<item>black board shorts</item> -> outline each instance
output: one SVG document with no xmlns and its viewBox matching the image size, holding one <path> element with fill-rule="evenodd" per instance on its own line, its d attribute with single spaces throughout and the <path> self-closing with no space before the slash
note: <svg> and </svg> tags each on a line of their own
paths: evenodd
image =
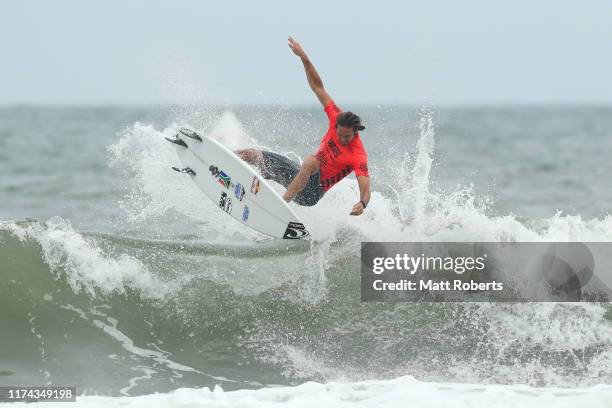
<svg viewBox="0 0 612 408">
<path fill-rule="evenodd" d="M 262 176 L 266 179 L 273 180 L 287 188 L 291 182 L 298 173 L 301 167 L 298 163 L 282 155 L 268 151 L 262 151 L 263 158 L 264 162 L 262 170 Z M 296 195 L 293 201 L 302 206 L 313 206 L 322 198 L 325 192 L 320 180 L 320 172 L 311 175 L 308 183 L 303 190 Z"/>
</svg>

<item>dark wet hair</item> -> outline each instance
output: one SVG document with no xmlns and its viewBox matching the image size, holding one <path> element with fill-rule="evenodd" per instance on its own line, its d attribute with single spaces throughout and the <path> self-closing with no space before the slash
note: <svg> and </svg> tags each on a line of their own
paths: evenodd
<svg viewBox="0 0 612 408">
<path fill-rule="evenodd" d="M 336 119 L 336 126 L 348 127 L 352 127 L 354 132 L 365 129 L 361 122 L 361 118 L 355 114 L 349 111 L 346 111 L 339 114 Z"/>
</svg>

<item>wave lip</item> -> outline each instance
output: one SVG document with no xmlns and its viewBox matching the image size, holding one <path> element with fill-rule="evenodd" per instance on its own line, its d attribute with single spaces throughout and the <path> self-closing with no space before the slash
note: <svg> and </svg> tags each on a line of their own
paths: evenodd
<svg viewBox="0 0 612 408">
<path fill-rule="evenodd" d="M 96 243 L 95 239 L 88 238 L 73 229 L 69 221 L 56 216 L 43 223 L 35 221 L 29 222 L 0 221 L 0 232 L 7 231 L 23 243 L 28 242 L 33 242 L 41 246 L 42 259 L 57 278 L 64 271 L 68 283 L 74 292 L 86 291 L 90 296 L 95 297 L 98 290 L 104 293 L 124 293 L 127 288 L 138 290 L 144 297 L 161 299 L 179 288 L 176 283 L 165 282 L 157 277 L 138 259 L 128 254 L 113 255 L 106 252 Z"/>
</svg>

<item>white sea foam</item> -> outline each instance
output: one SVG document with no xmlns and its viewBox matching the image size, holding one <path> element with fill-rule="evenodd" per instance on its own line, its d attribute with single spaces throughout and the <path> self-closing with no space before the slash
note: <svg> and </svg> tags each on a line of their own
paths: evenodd
<svg viewBox="0 0 612 408">
<path fill-rule="evenodd" d="M 228 408 L 232 407 L 253 408 L 292 407 L 296 408 L 317 406 L 322 408 L 397 407 L 431 408 L 435 407 L 472 408 L 530 408 L 609 408 L 612 400 L 612 386 L 597 386 L 585 389 L 533 388 L 519 385 L 507 386 L 491 385 L 487 386 L 467 384 L 439 383 L 420 382 L 408 376 L 386 381 L 367 381 L 351 383 L 332 382 L 324 384 L 308 382 L 295 387 L 279 387 L 225 392 L 220 387 L 195 389 L 191 388 L 181 388 L 171 392 L 129 397 L 79 396 L 75 406 L 90 408 L 107 407 L 111 406 L 159 408 L 185 407 Z M 63 407 L 65 403 L 44 402 L 27 405 L 34 407 Z M 5 406 L 22 406 L 19 404 L 8 404 Z"/>
</svg>

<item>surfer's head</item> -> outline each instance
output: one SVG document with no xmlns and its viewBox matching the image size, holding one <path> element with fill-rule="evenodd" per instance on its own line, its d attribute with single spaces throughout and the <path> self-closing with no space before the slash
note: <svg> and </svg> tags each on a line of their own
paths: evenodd
<svg viewBox="0 0 612 408">
<path fill-rule="evenodd" d="M 355 136 L 358 131 L 366 129 L 361 122 L 361 118 L 350 111 L 346 111 L 339 114 L 336 119 L 336 130 L 339 140 L 341 144 L 346 145 L 350 143 Z"/>
</svg>

